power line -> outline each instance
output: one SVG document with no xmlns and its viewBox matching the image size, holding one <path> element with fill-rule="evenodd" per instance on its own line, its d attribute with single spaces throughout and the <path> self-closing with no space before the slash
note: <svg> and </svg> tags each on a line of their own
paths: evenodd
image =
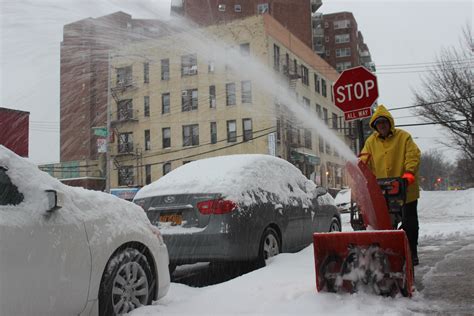
<svg viewBox="0 0 474 316">
<path fill-rule="evenodd" d="M 461 100 L 468 100 L 464 97 L 460 97 L 460 98 L 447 99 L 445 100 L 432 102 L 428 103 L 424 103 L 411 106 L 401 107 L 388 109 L 389 111 L 393 111 L 398 110 L 411 108 L 423 106 L 427 106 L 444 103 L 449 102 L 451 102 Z"/>
<path fill-rule="evenodd" d="M 252 138 L 248 140 L 239 142 L 219 148 L 191 155 L 183 157 L 167 160 L 162 161 L 148 164 L 142 164 L 134 166 L 135 167 L 142 167 L 146 165 L 156 165 L 170 162 L 177 161 L 189 158 L 191 158 L 218 151 L 236 146 L 246 143 L 251 140 L 257 139 L 268 135 L 275 132 L 276 131 L 272 131 L 267 133 L 266 133 Z M 116 168 L 114 168 L 114 170 L 119 170 Z"/>
<path fill-rule="evenodd" d="M 469 120 L 465 119 L 464 120 L 460 120 L 444 121 L 433 122 L 423 123 L 405 124 L 400 125 L 396 125 L 396 127 L 416 126 L 431 125 L 443 124 L 448 123 L 465 122 Z"/>
</svg>

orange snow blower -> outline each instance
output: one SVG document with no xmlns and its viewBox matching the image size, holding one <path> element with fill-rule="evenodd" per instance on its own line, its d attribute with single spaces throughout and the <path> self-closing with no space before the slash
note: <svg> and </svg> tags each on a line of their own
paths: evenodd
<svg viewBox="0 0 474 316">
<path fill-rule="evenodd" d="M 349 162 L 345 165 L 350 177 L 350 185 L 356 206 L 351 208 L 351 224 L 354 229 L 367 231 L 331 233 L 313 233 L 313 240 L 316 275 L 316 285 L 318 292 L 324 291 L 331 292 L 348 292 L 353 293 L 359 291 L 369 292 L 386 296 L 395 296 L 399 293 L 404 296 L 411 296 L 413 283 L 413 270 L 409 245 L 405 232 L 399 228 L 403 214 L 406 195 L 406 184 L 404 179 L 396 178 L 377 179 L 364 162 L 359 161 L 357 165 Z"/>
</svg>

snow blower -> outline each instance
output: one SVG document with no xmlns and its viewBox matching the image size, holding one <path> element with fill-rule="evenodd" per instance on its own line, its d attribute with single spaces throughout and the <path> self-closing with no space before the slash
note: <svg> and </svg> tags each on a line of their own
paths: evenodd
<svg viewBox="0 0 474 316">
<path fill-rule="evenodd" d="M 385 296 L 395 296 L 399 293 L 404 296 L 411 296 L 413 283 L 413 270 L 409 245 L 405 232 L 399 228 L 402 219 L 406 195 L 406 184 L 404 179 L 396 178 L 377 179 L 364 162 L 360 161 L 355 165 L 349 161 L 346 165 L 350 180 L 350 185 L 355 203 L 351 209 L 351 224 L 355 231 L 351 232 L 325 233 L 313 233 L 313 240 L 316 275 L 316 285 L 318 292 L 324 291 L 331 292 L 348 292 L 353 293 L 359 291 L 369 292 Z"/>
</svg>

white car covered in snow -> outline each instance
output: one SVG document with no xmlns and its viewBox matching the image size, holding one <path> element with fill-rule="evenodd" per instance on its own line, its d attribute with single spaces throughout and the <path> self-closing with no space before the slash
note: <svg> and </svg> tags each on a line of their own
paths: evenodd
<svg viewBox="0 0 474 316">
<path fill-rule="evenodd" d="M 149 304 L 167 293 L 170 283 L 168 268 L 169 259 L 167 249 L 158 230 L 152 226 L 141 208 L 131 203 L 104 193 L 66 186 L 38 169 L 35 165 L 0 145 L 0 315 L 112 315 L 125 313 L 139 306 Z"/>
</svg>

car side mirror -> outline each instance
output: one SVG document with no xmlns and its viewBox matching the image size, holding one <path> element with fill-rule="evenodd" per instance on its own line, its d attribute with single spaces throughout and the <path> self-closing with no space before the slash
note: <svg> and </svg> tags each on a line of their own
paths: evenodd
<svg viewBox="0 0 474 316">
<path fill-rule="evenodd" d="M 46 194 L 48 202 L 48 207 L 46 211 L 47 213 L 51 213 L 58 209 L 62 207 L 62 201 L 61 196 L 57 191 L 53 190 L 46 190 Z"/>
<path fill-rule="evenodd" d="M 327 189 L 324 187 L 317 187 L 316 189 L 316 193 L 317 197 L 324 195 L 328 193 Z"/>
</svg>

